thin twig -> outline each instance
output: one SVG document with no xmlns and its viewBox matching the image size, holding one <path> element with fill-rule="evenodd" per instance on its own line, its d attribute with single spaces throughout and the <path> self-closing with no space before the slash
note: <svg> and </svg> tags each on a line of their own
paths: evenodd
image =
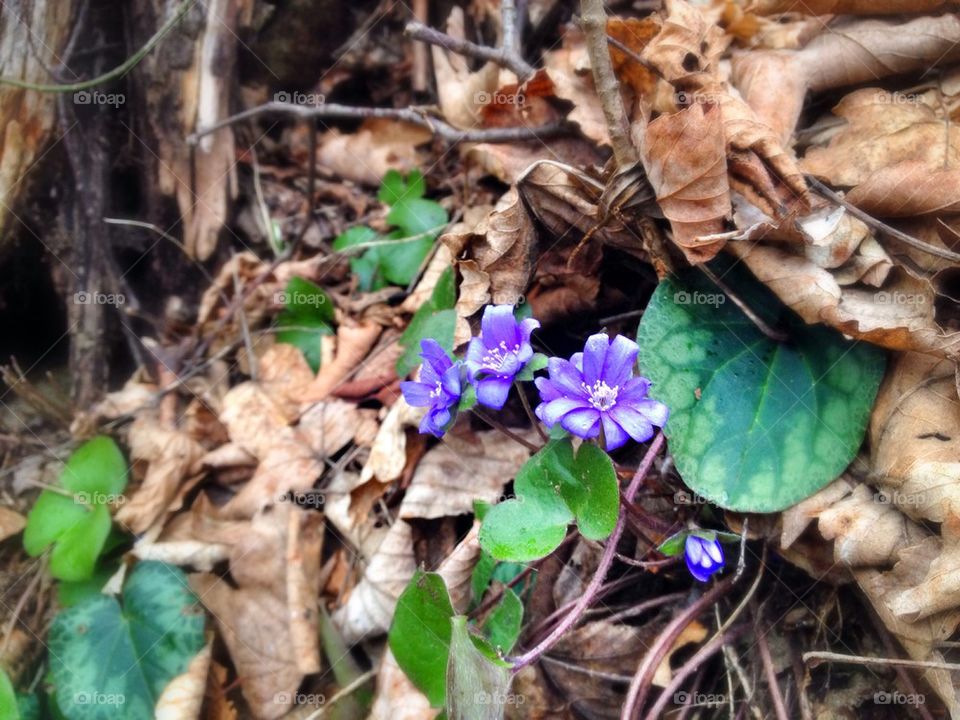
<svg viewBox="0 0 960 720">
<path fill-rule="evenodd" d="M 498 430 L 511 439 L 534 452 L 538 452 L 542 449 L 509 429 L 483 412 L 476 407 L 470 409 L 474 414 L 477 417 L 492 428 Z"/>
<path fill-rule="evenodd" d="M 619 82 L 613 70 L 606 34 L 607 18 L 604 8 L 603 0 L 581 0 L 581 22 L 584 32 L 596 90 L 605 118 L 616 163 L 619 171 L 633 166 L 638 162 L 638 154 L 631 141 L 627 114 L 623 104 Z"/>
<path fill-rule="evenodd" d="M 951 671 L 960 671 L 960 664 L 954 663 L 931 661 L 919 661 L 896 658 L 881 658 L 837 653 L 824 651 L 811 651 L 803 654 L 803 662 L 818 661 L 838 662 L 851 664 L 874 665 L 880 665 L 894 667 L 898 666 L 905 667 L 928 669 L 939 669 Z"/>
<path fill-rule="evenodd" d="M 544 443 L 548 442 L 548 437 L 534 413 L 524 390 L 520 382 L 516 382 L 515 385 L 523 407 L 532 425 L 535 429 Z"/>
<path fill-rule="evenodd" d="M 535 69 L 524 60 L 520 51 L 517 11 L 514 0 L 501 0 L 502 38 L 500 47 L 495 48 L 476 44 L 461 38 L 454 37 L 416 21 L 408 23 L 404 31 L 405 35 L 415 40 L 440 47 L 460 55 L 493 62 L 513 72 L 522 81 L 535 74 Z"/>
<path fill-rule="evenodd" d="M 768 643 L 764 632 L 758 632 L 757 637 L 757 645 L 773 704 L 775 713 L 778 720 L 789 720 L 784 703 L 783 697 L 780 690 Z"/>
<path fill-rule="evenodd" d="M 727 295 L 757 328 L 765 335 L 773 341 L 782 343 L 788 341 L 788 336 L 784 333 L 774 329 L 761 318 L 741 299 L 737 296 L 727 284 L 708 267 L 702 264 L 696 265 L 723 293 Z"/>
<path fill-rule="evenodd" d="M 585 611 L 594 600 L 604 581 L 613 561 L 617 546 L 626 524 L 626 511 L 622 507 L 614 529 L 607 540 L 598 567 L 579 600 L 563 620 L 558 623 L 548 636 L 529 651 L 518 657 L 512 659 L 512 670 L 514 674 L 524 667 L 534 662 L 558 642 L 566 632 L 576 624 Z M 649 447 L 645 456 L 629 485 L 626 494 L 627 499 L 632 500 L 650 469 L 656 456 L 664 445 L 665 439 L 661 431 L 656 437 Z"/>
<path fill-rule="evenodd" d="M 905 233 L 875 218 L 853 205 L 813 176 L 807 175 L 806 179 L 809 184 L 822 195 L 844 208 L 852 215 L 868 225 L 873 227 L 881 232 L 914 248 L 929 254 L 956 262 L 960 260 L 960 254 L 944 248 L 937 247 Z"/>
<path fill-rule="evenodd" d="M 305 720 L 318 720 L 324 717 L 329 708 L 337 702 L 352 693 L 363 685 L 377 674 L 377 669 L 372 669 L 358 676 L 348 684 L 337 692 L 327 700 L 325 700 L 324 706 L 318 709 L 305 718 Z"/>
<path fill-rule="evenodd" d="M 535 127 L 514 127 L 461 130 L 437 118 L 412 108 L 385 108 L 359 107 L 330 103 L 313 106 L 299 105 L 285 102 L 271 101 L 243 111 L 207 127 L 199 128 L 186 139 L 189 144 L 197 144 L 202 137 L 244 120 L 266 114 L 285 114 L 304 119 L 323 118 L 357 119 L 380 118 L 399 120 L 426 128 L 438 137 L 450 143 L 475 142 L 505 143 L 567 135 L 574 132 L 573 126 L 567 123 L 556 123 Z"/>
</svg>

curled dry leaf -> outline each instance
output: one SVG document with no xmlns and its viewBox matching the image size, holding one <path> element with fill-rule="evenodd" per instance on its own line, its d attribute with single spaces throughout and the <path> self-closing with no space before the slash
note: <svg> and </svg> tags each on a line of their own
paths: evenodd
<svg viewBox="0 0 960 720">
<path fill-rule="evenodd" d="M 157 701 L 155 708 L 155 720 L 194 720 L 199 717 L 204 698 L 211 658 L 211 645 L 209 642 L 190 663 L 185 671 L 171 680 L 164 689 Z"/>
<path fill-rule="evenodd" d="M 481 112 L 483 105 L 478 100 L 488 96 L 498 88 L 501 71 L 496 63 L 488 62 L 475 72 L 470 71 L 466 59 L 461 56 L 434 45 L 431 49 L 438 98 L 441 111 L 447 122 L 460 129 L 471 129 L 481 125 Z M 447 19 L 446 30 L 448 35 L 462 39 L 465 38 L 463 8 L 453 6 Z"/>
<path fill-rule="evenodd" d="M 726 148 L 719 106 L 697 103 L 677 113 L 661 116 L 647 125 L 641 144 L 641 156 L 650 183 L 665 217 L 670 220 L 674 240 L 691 262 L 705 262 L 713 258 L 722 247 L 724 243 L 702 238 L 723 230 L 725 218 L 731 213 L 730 191 L 727 177 Z"/>
<path fill-rule="evenodd" d="M 142 533 L 169 510 L 180 489 L 181 484 L 199 471 L 201 458 L 205 455 L 204 448 L 183 431 L 164 427 L 151 415 L 141 415 L 132 423 L 128 437 L 131 459 L 147 463 L 147 468 L 144 480 L 117 512 L 116 517 L 117 521 L 135 533 Z"/>
<path fill-rule="evenodd" d="M 906 161 L 877 170 L 849 192 L 846 198 L 849 202 L 871 215 L 882 217 L 895 217 L 914 216 L 935 213 L 960 213 L 960 170 L 953 169 L 931 170 L 923 161 Z"/>
<path fill-rule="evenodd" d="M 340 324 L 337 330 L 336 354 L 331 362 L 324 363 L 312 384 L 306 390 L 301 400 L 308 402 L 323 400 L 353 373 L 367 356 L 381 334 L 382 328 L 377 323 L 365 322 L 355 324 L 345 322 Z"/>
</svg>

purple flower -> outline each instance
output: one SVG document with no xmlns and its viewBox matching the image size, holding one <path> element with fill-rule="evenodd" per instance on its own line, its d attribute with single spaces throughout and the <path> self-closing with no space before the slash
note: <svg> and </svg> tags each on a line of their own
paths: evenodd
<svg viewBox="0 0 960 720">
<path fill-rule="evenodd" d="M 687 536 L 685 543 L 685 549 L 684 553 L 687 566 L 691 574 L 699 581 L 706 582 L 711 575 L 723 569 L 724 565 L 724 556 L 721 544 L 716 538 L 709 540 L 692 534 Z"/>
<path fill-rule="evenodd" d="M 478 403 L 498 410 L 503 408 L 515 377 L 533 357 L 533 350 L 530 343 L 530 334 L 541 325 L 536 319 L 528 318 L 518 323 L 514 316 L 512 305 L 486 306 L 482 319 L 480 335 L 470 341 L 465 360 L 470 379 L 476 386 Z"/>
<path fill-rule="evenodd" d="M 424 434 L 429 433 L 441 438 L 452 419 L 461 396 L 461 364 L 453 362 L 441 346 L 434 339 L 422 339 L 420 355 L 424 360 L 418 381 L 401 382 L 401 390 L 406 401 L 412 406 L 429 408 L 420 425 L 419 431 Z"/>
<path fill-rule="evenodd" d="M 618 334 L 611 342 L 605 332 L 588 337 L 583 353 L 575 353 L 569 361 L 554 357 L 548 361 L 549 378 L 537 378 L 536 383 L 543 402 L 536 409 L 536 414 L 549 428 L 558 423 L 567 431 L 581 438 L 593 438 L 598 436 L 602 427 L 607 451 L 619 448 L 630 438 L 640 443 L 652 437 L 654 425 L 661 427 L 667 422 L 668 410 L 665 405 L 646 396 L 651 382 L 647 378 L 633 376 L 633 368 L 639 349 L 636 343 Z"/>
</svg>

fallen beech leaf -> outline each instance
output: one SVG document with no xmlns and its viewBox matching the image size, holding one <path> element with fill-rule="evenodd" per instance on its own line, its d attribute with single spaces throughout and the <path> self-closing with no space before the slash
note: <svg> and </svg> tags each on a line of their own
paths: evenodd
<svg viewBox="0 0 960 720">
<path fill-rule="evenodd" d="M 194 720 L 199 717 L 204 697 L 211 657 L 211 645 L 209 642 L 190 663 L 185 672 L 177 676 L 167 684 L 157 701 L 155 709 L 155 720 Z"/>
<path fill-rule="evenodd" d="M 960 128 L 952 124 L 946 128 L 931 106 L 920 98 L 900 99 L 885 90 L 865 88 L 849 94 L 834 108 L 834 113 L 848 122 L 831 139 L 827 146 L 810 148 L 801 162 L 804 171 L 818 176 L 835 186 L 853 187 L 867 181 L 871 174 L 883 168 L 909 161 L 921 162 L 929 171 L 956 166 L 960 160 Z"/>
<path fill-rule="evenodd" d="M 731 212 L 730 193 L 727 177 L 726 150 L 719 106 L 698 103 L 675 114 L 661 116 L 646 126 L 641 152 L 642 161 L 663 213 L 670 221 L 676 243 L 691 262 L 705 262 L 713 258 L 724 243 L 701 238 L 723 230 L 724 220 Z"/>
<path fill-rule="evenodd" d="M 128 440 L 132 459 L 148 463 L 146 474 L 142 483 L 116 513 L 117 521 L 135 533 L 142 533 L 168 510 L 183 482 L 190 476 L 198 472 L 200 460 L 205 455 L 204 448 L 184 432 L 164 427 L 150 415 L 142 415 L 135 420 L 130 429 Z"/>
<path fill-rule="evenodd" d="M 383 328 L 373 323 L 362 323 L 355 325 L 344 322 L 337 329 L 337 349 L 333 361 L 322 365 L 318 374 L 304 394 L 302 401 L 307 402 L 323 400 L 360 365 L 376 342 Z"/>
<path fill-rule="evenodd" d="M 449 432 L 442 442 L 428 451 L 418 463 L 400 508 L 399 517 L 405 519 L 423 518 L 428 519 L 471 513 L 475 499 L 493 504 L 502 493 L 504 485 L 530 456 L 529 450 L 516 442 L 507 440 L 495 432 L 478 432 L 465 437 Z"/>
<path fill-rule="evenodd" d="M 367 118 L 354 132 L 344 133 L 337 129 L 329 130 L 320 137 L 317 150 L 317 163 L 335 176 L 374 187 L 379 185 L 387 171 L 396 170 L 404 174 L 425 166 L 425 161 L 416 148 L 430 141 L 433 136 L 429 130 L 420 126 L 384 118 Z"/>
<path fill-rule="evenodd" d="M 871 420 L 870 432 L 871 466 L 884 492 L 884 499 L 912 518 L 942 523 L 954 517 L 960 517 L 960 402 L 957 397 L 954 363 L 916 352 L 898 355 L 879 391 Z"/>
<path fill-rule="evenodd" d="M 896 217 L 913 216 L 934 213 L 960 213 L 960 170 L 949 169 L 933 171 L 922 161 L 907 161 L 877 170 L 849 192 L 846 198 L 849 202 L 871 215 L 883 217 Z"/>
<path fill-rule="evenodd" d="M 26 526 L 26 519 L 21 515 L 12 509 L 5 507 L 0 507 L 0 542 L 20 532 Z"/>
</svg>

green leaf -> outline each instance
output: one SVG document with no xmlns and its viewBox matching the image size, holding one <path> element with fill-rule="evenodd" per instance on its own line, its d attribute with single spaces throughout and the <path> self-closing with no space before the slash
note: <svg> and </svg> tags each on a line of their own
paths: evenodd
<svg viewBox="0 0 960 720">
<path fill-rule="evenodd" d="M 8 676 L 4 670 L 0 667 L 0 718 L 7 720 L 20 720 L 20 715 L 16 693 Z"/>
<path fill-rule="evenodd" d="M 82 445 L 72 453 L 60 477 L 65 493 L 47 490 L 41 493 L 29 514 L 23 538 L 24 548 L 29 555 L 37 556 L 54 544 L 50 560 L 50 571 L 54 577 L 67 581 L 82 581 L 90 578 L 110 532 L 111 520 L 107 503 L 116 501 L 126 486 L 127 468 L 125 460 L 115 442 L 108 437 L 98 436 Z"/>
<path fill-rule="evenodd" d="M 94 720 L 122 717 L 126 720 L 151 720 L 156 700 L 169 681 L 182 672 L 204 645 L 204 615 L 187 585 L 186 576 L 178 568 L 156 562 L 140 562 L 133 570 L 123 590 L 123 607 L 114 598 L 102 595 L 90 598 L 58 614 L 49 632 L 50 670 L 58 706 L 68 720 Z"/>
<path fill-rule="evenodd" d="M 481 550 L 480 557 L 475 565 L 471 575 L 471 589 L 473 604 L 478 606 L 493 576 L 494 571 L 497 564 L 497 560 L 485 550 Z M 478 518 L 482 520 L 481 514 L 477 512 Z M 489 509 L 489 504 L 483 514 Z"/>
<path fill-rule="evenodd" d="M 490 720 L 503 717 L 502 707 L 511 681 L 508 665 L 490 656 L 487 649 L 478 649 L 477 638 L 471 635 L 464 616 L 456 616 L 451 619 L 451 638 L 448 663 L 446 669 L 446 713 L 449 720 Z"/>
<path fill-rule="evenodd" d="M 530 360 L 516 376 L 515 380 L 523 382 L 534 380 L 534 373 L 547 367 L 548 361 L 547 356 L 541 353 L 534 353 Z"/>
<path fill-rule="evenodd" d="M 885 354 L 867 343 L 845 341 L 839 333 L 821 326 L 807 326 L 746 272 L 720 272 L 745 302 L 767 322 L 785 330 L 790 340 L 782 344 L 771 339 L 700 275 L 690 274 L 661 282 L 646 309 L 638 333 L 640 368 L 652 381 L 651 396 L 667 404 L 671 412 L 665 431 L 677 468 L 687 485 L 695 492 L 726 509 L 749 512 L 776 512 L 801 501 L 834 480 L 852 460 L 860 445 L 884 369 Z"/>
<path fill-rule="evenodd" d="M 597 446 L 589 443 L 583 443 L 578 450 L 573 464 L 574 482 L 564 482 L 561 488 L 561 492 L 569 507 L 576 517 L 578 526 L 582 535 L 591 540 L 601 540 L 609 536 L 615 526 L 619 511 L 619 485 L 612 461 L 606 453 Z"/>
<path fill-rule="evenodd" d="M 420 340 L 428 338 L 436 340 L 448 353 L 452 353 L 456 316 L 454 308 L 456 300 L 452 268 L 448 268 L 440 277 L 430 299 L 421 306 L 414 315 L 409 325 L 398 341 L 404 351 L 395 364 L 399 377 L 405 377 L 416 367 L 421 364 L 420 354 Z"/>
<path fill-rule="evenodd" d="M 451 636 L 451 621 L 454 611 L 444 582 L 440 574 L 426 573 L 418 570 L 399 598 L 388 637 L 389 646 L 397 662 L 414 685 L 423 692 L 434 707 L 442 707 L 445 701 L 446 669 Z"/>
<path fill-rule="evenodd" d="M 421 173 L 417 170 L 411 171 L 405 179 L 397 170 L 389 170 L 384 177 L 377 198 L 386 205 L 394 205 L 403 200 L 423 197 L 426 191 L 425 181 Z"/>
<path fill-rule="evenodd" d="M 596 540 L 606 538 L 614 528 L 619 511 L 619 486 L 612 462 L 603 450 L 590 443 L 583 443 L 575 457 L 570 439 L 552 440 L 544 449 L 529 459 L 518 473 L 514 485 L 516 498 L 500 503 L 489 510 L 482 524 L 479 537 L 481 546 L 498 559 L 525 562 L 543 557 L 553 551 L 565 537 L 568 524 L 575 520 L 584 536 Z"/>
<path fill-rule="evenodd" d="M 492 645 L 504 653 L 510 652 L 519 637 L 522 625 L 523 613 L 523 605 L 518 595 L 511 588 L 506 588 L 500 601 L 488 617 L 482 628 L 485 635 Z"/>
<path fill-rule="evenodd" d="M 277 322 L 276 337 L 278 342 L 293 345 L 301 350 L 311 368 L 316 372 L 320 365 L 320 336 L 333 334 L 334 309 L 332 301 L 322 288 L 302 278 L 296 277 L 290 279 L 281 297 L 286 309 L 279 315 Z"/>
<path fill-rule="evenodd" d="M 344 252 L 357 245 L 365 244 L 374 241 L 378 239 L 378 234 L 371 228 L 364 226 L 355 226 L 340 234 L 334 241 L 332 246 L 335 251 L 340 252 Z"/>
<path fill-rule="evenodd" d="M 687 530 L 682 530 L 669 537 L 657 547 L 657 551 L 668 557 L 672 557 L 681 554 L 684 550 L 685 541 L 689 533 Z"/>
<path fill-rule="evenodd" d="M 87 598 L 95 596 L 101 592 L 103 588 L 119 567 L 119 562 L 115 560 L 108 562 L 101 559 L 95 566 L 94 570 L 89 578 L 76 581 L 68 581 L 64 580 L 58 583 L 56 587 L 57 601 L 60 607 L 70 607 L 79 603 Z M 102 552 L 107 552 L 106 546 Z"/>
<path fill-rule="evenodd" d="M 438 203 L 432 200 L 419 199 L 407 199 L 393 206 L 386 219 L 388 223 L 399 229 L 403 236 L 408 237 L 424 234 L 432 241 L 443 229 L 448 222 L 448 216 L 446 210 Z"/>
<path fill-rule="evenodd" d="M 97 436 L 80 446 L 71 454 L 61 476 L 61 483 L 63 487 L 78 494 L 86 493 L 91 495 L 98 494 L 115 497 L 120 495 L 126 487 L 128 474 L 126 461 L 114 440 L 106 436 Z M 99 500 L 99 502 L 109 502 L 113 500 Z"/>
</svg>

